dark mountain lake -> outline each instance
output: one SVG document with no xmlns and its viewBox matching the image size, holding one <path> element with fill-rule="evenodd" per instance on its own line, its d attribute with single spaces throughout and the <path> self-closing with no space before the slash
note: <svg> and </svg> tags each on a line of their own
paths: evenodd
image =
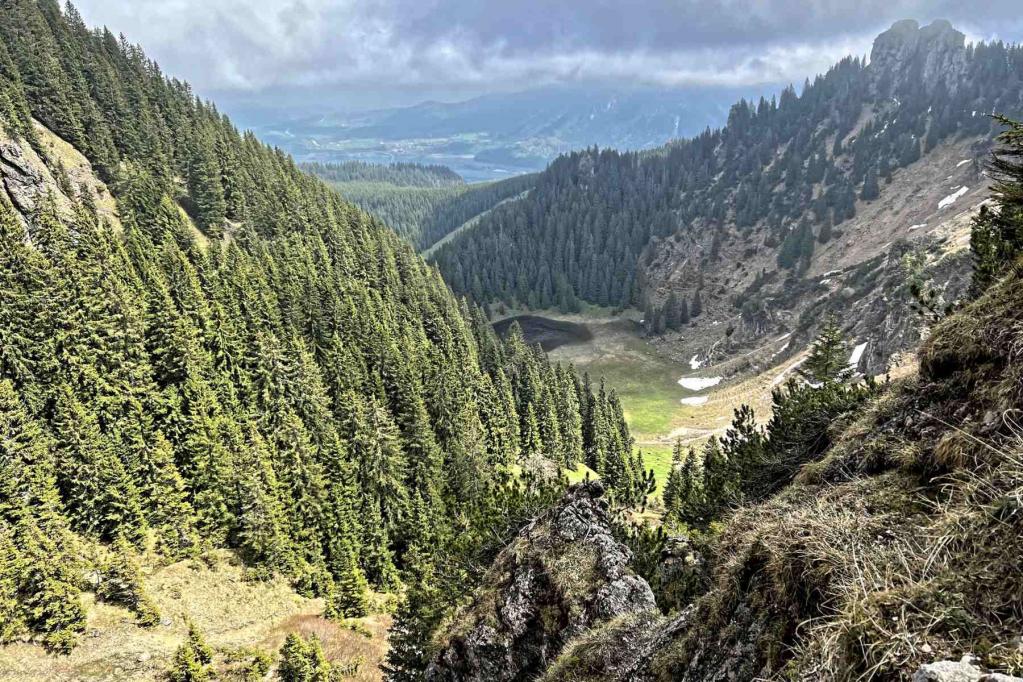
<svg viewBox="0 0 1023 682">
<path fill-rule="evenodd" d="M 522 330 L 524 338 L 529 345 L 540 344 L 544 351 L 548 352 L 561 346 L 583 343 L 592 340 L 593 334 L 587 325 L 573 322 L 552 319 L 534 315 L 523 315 L 497 321 L 493 326 L 495 330 L 500 336 L 504 337 L 512 323 L 518 323 Z"/>
</svg>

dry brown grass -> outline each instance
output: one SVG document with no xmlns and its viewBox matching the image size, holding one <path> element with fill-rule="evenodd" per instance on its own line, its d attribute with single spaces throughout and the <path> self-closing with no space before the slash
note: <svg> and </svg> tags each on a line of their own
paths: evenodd
<svg viewBox="0 0 1023 682">
<path fill-rule="evenodd" d="M 148 630 L 137 627 L 133 615 L 124 608 L 97 602 L 87 594 L 88 620 L 87 632 L 80 645 L 67 656 L 50 656 L 36 645 L 16 644 L 0 648 L 0 680 L 26 682 L 85 680 L 160 680 L 168 668 L 174 652 L 185 636 L 189 619 L 196 624 L 219 654 L 218 665 L 228 653 L 256 648 L 274 655 L 287 633 L 293 629 L 306 634 L 317 633 L 324 642 L 327 655 L 333 661 L 349 662 L 360 656 L 366 661 L 355 680 L 380 680 L 377 665 L 386 652 L 386 633 L 391 617 L 377 614 L 360 620 L 371 633 L 371 638 L 322 619 L 323 601 L 299 597 L 286 582 L 250 582 L 245 579 L 243 568 L 228 551 L 215 552 L 212 569 L 200 561 L 183 561 L 149 571 L 144 584 L 160 610 L 164 623 Z"/>
<path fill-rule="evenodd" d="M 332 664 L 357 667 L 357 671 L 348 678 L 359 682 L 376 682 L 382 679 L 380 665 L 385 661 L 387 650 L 387 635 L 392 619 L 389 614 L 376 614 L 347 625 L 327 620 L 318 615 L 298 614 L 285 620 L 262 641 L 260 648 L 270 651 L 278 651 L 288 633 L 295 632 L 305 637 L 315 636 L 320 642 L 327 658 Z"/>
</svg>

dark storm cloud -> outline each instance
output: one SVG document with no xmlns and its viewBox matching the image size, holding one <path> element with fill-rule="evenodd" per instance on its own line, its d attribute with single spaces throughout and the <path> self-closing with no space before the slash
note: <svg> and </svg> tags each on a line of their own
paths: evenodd
<svg viewBox="0 0 1023 682">
<path fill-rule="evenodd" d="M 449 0 L 79 0 L 80 9 L 89 23 L 104 24 L 140 43 L 172 73 L 189 79 L 204 91 L 258 92 L 266 89 L 367 88 L 412 92 L 505 89 L 562 81 L 600 81 L 668 85 L 738 85 L 799 80 L 820 71 L 845 54 L 866 54 L 874 34 L 899 18 L 948 18 L 973 39 L 1018 39 L 1023 32 L 1018 16 L 1018 0 L 971 2 L 944 0 L 562 0 L 523 0 L 516 2 Z"/>
</svg>

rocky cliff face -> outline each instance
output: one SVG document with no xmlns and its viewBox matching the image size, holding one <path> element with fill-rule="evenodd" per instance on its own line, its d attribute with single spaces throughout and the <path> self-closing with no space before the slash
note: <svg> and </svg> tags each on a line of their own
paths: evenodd
<svg viewBox="0 0 1023 682">
<path fill-rule="evenodd" d="M 566 643 L 589 630 L 626 614 L 649 612 L 656 608 L 650 585 L 630 571 L 631 551 L 614 539 L 602 486 L 598 481 L 573 486 L 560 504 L 523 529 L 516 540 L 499 555 L 472 602 L 459 612 L 443 634 L 443 648 L 427 672 L 428 681 L 494 681 L 529 680 L 538 677 L 559 654 Z"/>
<path fill-rule="evenodd" d="M 98 178 L 89 162 L 80 152 L 36 121 L 35 130 L 37 140 L 34 146 L 22 140 L 17 140 L 0 131 L 0 196 L 6 199 L 26 226 L 30 226 L 27 217 L 35 214 L 41 202 L 52 199 L 59 215 L 69 216 L 74 212 L 76 204 L 87 197 L 89 202 L 97 208 L 98 214 L 116 229 L 121 229 L 116 204 L 106 185 Z M 63 173 L 63 178 L 58 179 L 58 173 Z"/>
<path fill-rule="evenodd" d="M 966 65 L 965 35 L 954 28 L 947 20 L 937 20 L 923 28 L 913 19 L 898 22 L 875 39 L 870 57 L 870 68 L 875 77 L 879 96 L 890 96 L 892 92 L 912 86 L 923 86 L 928 93 L 943 85 L 950 92 L 955 92 L 962 83 Z"/>
</svg>

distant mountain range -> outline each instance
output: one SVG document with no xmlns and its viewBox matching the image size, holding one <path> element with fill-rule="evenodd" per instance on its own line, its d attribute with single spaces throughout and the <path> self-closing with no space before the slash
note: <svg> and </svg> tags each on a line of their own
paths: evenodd
<svg viewBox="0 0 1023 682">
<path fill-rule="evenodd" d="M 472 183 L 542 169 L 561 153 L 594 146 L 634 150 L 655 148 L 674 138 L 691 137 L 707 128 L 725 124 L 730 106 L 741 96 L 768 94 L 778 88 L 700 88 L 623 90 L 598 87 L 563 86 L 542 88 L 517 93 L 488 95 L 456 103 L 425 102 L 414 106 L 326 116 L 308 116 L 256 127 L 257 134 L 267 142 L 281 147 L 302 161 L 336 162 L 354 160 L 381 162 L 410 162 L 447 165 Z"/>
</svg>

